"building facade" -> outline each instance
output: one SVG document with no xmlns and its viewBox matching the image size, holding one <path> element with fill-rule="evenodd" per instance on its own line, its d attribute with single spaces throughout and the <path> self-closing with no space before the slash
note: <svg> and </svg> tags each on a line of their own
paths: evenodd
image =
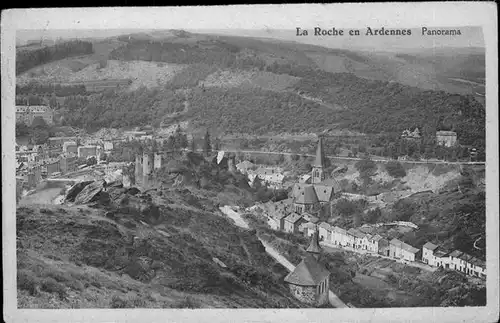
<svg viewBox="0 0 500 323">
<path fill-rule="evenodd" d="M 23 123 L 30 126 L 35 118 L 40 117 L 44 120 L 46 124 L 51 125 L 53 124 L 53 113 L 52 109 L 48 106 L 16 106 L 16 123 Z"/>
<path fill-rule="evenodd" d="M 437 131 L 436 134 L 436 141 L 438 145 L 442 145 L 446 147 L 452 147 L 456 145 L 457 143 L 457 133 L 452 131 Z"/>
</svg>

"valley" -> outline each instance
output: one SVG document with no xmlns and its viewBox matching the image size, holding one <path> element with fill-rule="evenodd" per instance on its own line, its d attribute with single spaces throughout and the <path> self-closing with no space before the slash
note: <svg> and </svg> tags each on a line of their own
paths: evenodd
<svg viewBox="0 0 500 323">
<path fill-rule="evenodd" d="M 485 234 L 486 112 L 484 102 L 484 48 L 468 48 L 458 55 L 446 46 L 434 53 L 424 50 L 390 52 L 328 47 L 269 38 L 200 33 L 181 30 L 127 32 L 98 39 L 89 38 L 18 47 L 16 66 L 16 156 L 18 303 L 19 308 L 343 308 L 484 306 L 486 299 Z M 435 246 L 430 257 L 426 248 Z"/>
</svg>

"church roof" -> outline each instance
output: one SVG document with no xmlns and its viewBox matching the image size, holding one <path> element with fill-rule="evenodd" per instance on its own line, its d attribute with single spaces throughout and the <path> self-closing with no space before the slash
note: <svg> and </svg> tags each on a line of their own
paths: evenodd
<svg viewBox="0 0 500 323">
<path fill-rule="evenodd" d="M 322 137 L 319 137 L 318 144 L 316 152 L 316 158 L 314 164 L 311 166 L 316 167 L 323 167 L 324 154 L 323 151 Z"/>
<path fill-rule="evenodd" d="M 313 204 L 318 202 L 318 198 L 316 194 L 316 192 L 313 186 L 311 185 L 307 185 L 309 186 L 304 186 L 299 190 L 295 196 L 295 203 L 304 204 Z"/>
<path fill-rule="evenodd" d="M 324 202 L 328 202 L 332 199 L 331 198 L 333 191 L 334 190 L 332 186 L 320 185 L 315 185 L 315 191 L 319 201 Z"/>
<path fill-rule="evenodd" d="M 310 242 L 309 246 L 306 250 L 307 252 L 312 253 L 319 253 L 321 252 L 321 248 L 319 244 L 318 235 L 318 231 L 315 231 Z"/>
<path fill-rule="evenodd" d="M 304 258 L 295 268 L 294 270 L 285 277 L 285 282 L 296 285 L 305 286 L 316 286 L 329 276 L 330 272 L 311 255 L 307 254 Z"/>
<path fill-rule="evenodd" d="M 317 185 L 320 186 L 327 186 L 332 188 L 333 189 L 333 193 L 339 192 L 341 191 L 341 187 L 338 181 L 334 178 L 329 178 L 322 181 L 322 182 Z"/>
</svg>

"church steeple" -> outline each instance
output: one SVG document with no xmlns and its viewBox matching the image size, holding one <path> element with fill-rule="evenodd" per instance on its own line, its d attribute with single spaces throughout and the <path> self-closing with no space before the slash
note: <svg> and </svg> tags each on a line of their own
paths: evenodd
<svg viewBox="0 0 500 323">
<path fill-rule="evenodd" d="M 311 254 L 317 259 L 318 259 L 321 252 L 321 248 L 319 244 L 319 238 L 318 231 L 316 230 L 313 235 L 310 242 L 309 247 L 305 251 Z"/>
<path fill-rule="evenodd" d="M 316 153 L 316 158 L 314 163 L 312 166 L 312 184 L 317 184 L 321 182 L 325 179 L 323 170 L 324 166 L 324 157 L 323 146 L 322 137 L 320 136 L 318 140 L 318 143 Z"/>
</svg>

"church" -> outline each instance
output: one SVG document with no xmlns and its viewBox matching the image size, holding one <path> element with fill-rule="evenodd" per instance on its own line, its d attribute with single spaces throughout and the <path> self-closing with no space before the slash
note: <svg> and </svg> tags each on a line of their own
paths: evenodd
<svg viewBox="0 0 500 323">
<path fill-rule="evenodd" d="M 323 140 L 320 136 L 317 146 L 315 160 L 312 166 L 310 179 L 310 183 L 296 183 L 293 188 L 292 192 L 293 204 L 293 211 L 299 214 L 307 212 L 310 213 L 315 213 L 323 205 L 328 203 L 332 200 L 334 195 L 340 191 L 340 186 L 336 180 L 332 178 L 326 178 L 325 163 L 324 164 L 325 157 L 323 149 Z"/>
<path fill-rule="evenodd" d="M 293 296 L 304 303 L 315 306 L 321 306 L 326 305 L 329 301 L 329 281 L 330 273 L 324 265 L 319 262 L 319 257 L 321 253 L 321 248 L 318 239 L 318 232 L 316 231 L 313 235 L 309 246 L 306 251 L 306 255 L 293 271 L 286 276 L 285 280 Z"/>
</svg>

